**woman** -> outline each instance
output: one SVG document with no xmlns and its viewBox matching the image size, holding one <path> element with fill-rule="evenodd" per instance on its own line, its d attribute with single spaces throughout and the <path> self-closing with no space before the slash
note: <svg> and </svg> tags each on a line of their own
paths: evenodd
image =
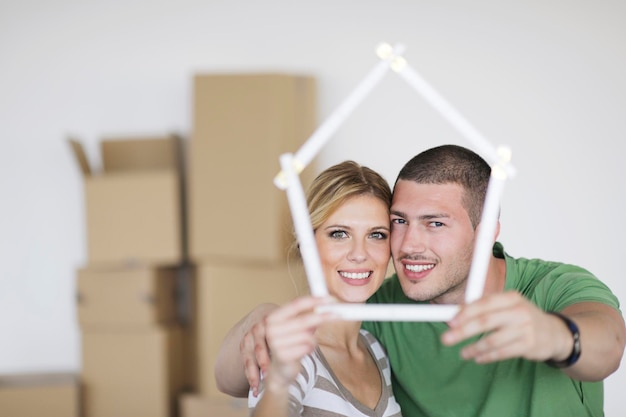
<svg viewBox="0 0 626 417">
<path fill-rule="evenodd" d="M 315 307 L 332 300 L 302 297 L 272 312 L 267 318 L 266 336 L 272 355 L 272 363 L 263 381 L 259 397 L 250 391 L 249 402 L 254 417 L 311 416 L 358 416 L 395 417 L 401 416 L 399 407 L 391 391 L 389 365 L 383 347 L 355 321 L 339 321 L 332 314 L 314 314 Z M 391 190 L 386 182 L 379 174 L 350 160 L 326 169 L 314 181 L 309 191 L 307 201 L 323 272 L 330 295 L 340 302 L 364 303 L 380 286 L 385 277 L 390 256 L 389 239 L 389 209 L 391 201 Z"/>
</svg>

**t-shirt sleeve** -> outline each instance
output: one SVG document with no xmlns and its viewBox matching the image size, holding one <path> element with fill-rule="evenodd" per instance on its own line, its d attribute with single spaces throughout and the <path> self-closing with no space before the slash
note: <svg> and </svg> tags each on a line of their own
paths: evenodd
<svg viewBox="0 0 626 417">
<path fill-rule="evenodd" d="M 585 269 L 570 265 L 561 265 L 553 270 L 538 286 L 535 292 L 536 299 L 537 304 L 541 306 L 547 311 L 559 311 L 570 305 L 582 302 L 598 302 L 611 306 L 619 311 L 620 307 L 619 301 L 606 284 Z"/>
</svg>

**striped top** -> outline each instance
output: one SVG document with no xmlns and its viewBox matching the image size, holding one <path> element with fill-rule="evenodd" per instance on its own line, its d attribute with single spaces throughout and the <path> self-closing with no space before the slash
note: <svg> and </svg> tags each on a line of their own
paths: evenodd
<svg viewBox="0 0 626 417">
<path fill-rule="evenodd" d="M 346 389 L 336 377 L 318 347 L 310 354 L 304 357 L 301 362 L 301 371 L 289 388 L 289 416 L 318 417 L 401 417 L 400 408 L 393 395 L 391 387 L 391 379 L 389 362 L 383 347 L 372 335 L 361 328 L 359 337 L 364 341 L 378 368 L 381 379 L 382 393 L 375 409 L 371 409 L 360 402 Z M 261 383 L 259 396 L 255 398 L 250 391 L 248 402 L 250 409 L 254 408 L 261 397 L 263 388 Z"/>
</svg>

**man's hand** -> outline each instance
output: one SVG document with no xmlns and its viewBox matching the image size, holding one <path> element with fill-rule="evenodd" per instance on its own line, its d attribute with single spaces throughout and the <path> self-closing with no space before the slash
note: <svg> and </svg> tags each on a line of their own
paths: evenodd
<svg viewBox="0 0 626 417">
<path fill-rule="evenodd" d="M 573 343 L 572 335 L 560 319 L 544 312 L 517 292 L 508 292 L 486 296 L 476 302 L 463 306 L 457 315 L 448 323 L 450 328 L 442 337 L 442 342 L 447 345 L 452 345 L 479 334 L 486 334 L 480 340 L 463 348 L 461 352 L 463 358 L 473 360 L 479 363 L 485 363 L 520 357 L 533 361 L 556 360 L 567 358 L 572 349 Z"/>
<path fill-rule="evenodd" d="M 450 329 L 442 335 L 442 342 L 446 345 L 453 345 L 476 335 L 485 334 L 479 340 L 464 347 L 461 352 L 462 357 L 480 363 L 486 363 L 519 357 L 535 361 L 544 361 L 550 359 L 557 361 L 566 359 L 572 352 L 574 341 L 571 332 L 562 320 L 554 315 L 544 312 L 516 291 L 497 294 L 488 295 L 475 302 L 462 306 L 459 312 L 449 323 Z M 580 331 L 581 354 L 579 359 L 573 366 L 561 369 L 570 377 L 582 381 L 600 381 L 618 369 L 626 344 L 626 331 L 624 320 L 619 311 L 605 304 L 594 302 L 580 302 L 564 308 L 561 312 L 575 322 Z"/>
<path fill-rule="evenodd" d="M 254 396 L 258 396 L 258 390 L 261 378 L 261 372 L 266 373 L 271 363 L 271 360 L 265 335 L 266 333 L 266 321 L 267 317 L 263 317 L 261 321 L 255 324 L 249 331 L 244 334 L 240 344 L 240 355 L 244 368 L 244 372 Z"/>
</svg>

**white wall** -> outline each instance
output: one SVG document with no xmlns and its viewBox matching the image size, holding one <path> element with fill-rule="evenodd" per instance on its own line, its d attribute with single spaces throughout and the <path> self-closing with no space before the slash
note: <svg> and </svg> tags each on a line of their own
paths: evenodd
<svg viewBox="0 0 626 417">
<path fill-rule="evenodd" d="M 284 71 L 314 74 L 319 80 L 319 120 L 324 121 L 377 61 L 373 51 L 378 41 L 404 42 L 408 61 L 494 144 L 510 144 L 519 175 L 508 183 L 504 194 L 501 241 L 513 256 L 540 257 L 579 264 L 590 269 L 611 286 L 622 301 L 626 300 L 626 284 L 619 274 L 626 226 L 622 216 L 626 211 L 621 153 L 626 129 L 626 53 L 625 3 L 621 1 L 556 0 L 507 2 L 483 0 L 435 2 L 423 0 L 265 1 L 122 1 L 0 0 L 0 357 L 0 373 L 79 369 L 80 350 L 73 298 L 75 269 L 86 261 L 82 181 L 64 137 L 70 132 L 86 140 L 91 158 L 97 163 L 97 143 L 102 134 L 189 133 L 191 124 L 191 78 L 194 73 L 220 71 Z M 400 166 L 411 156 L 425 148 L 446 142 L 469 145 L 399 78 L 390 73 L 322 151 L 320 169 L 347 157 L 374 167 L 392 182 Z M 626 383 L 626 365 L 606 382 L 606 415 L 618 417 L 626 404 L 619 387 Z"/>
</svg>

